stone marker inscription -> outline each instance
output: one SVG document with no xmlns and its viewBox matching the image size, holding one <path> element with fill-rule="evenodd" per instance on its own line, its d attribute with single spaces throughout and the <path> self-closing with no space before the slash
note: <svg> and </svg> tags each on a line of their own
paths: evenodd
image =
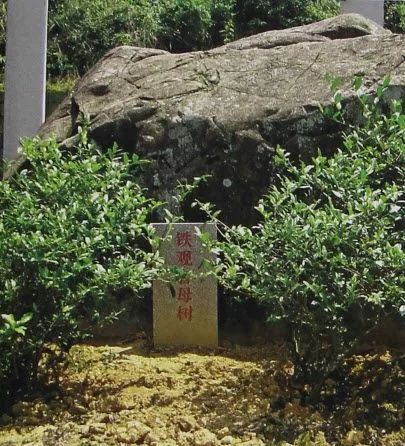
<svg viewBox="0 0 405 446">
<path fill-rule="evenodd" d="M 218 346 L 217 292 L 217 281 L 213 276 L 208 277 L 186 280 L 175 283 L 171 283 L 156 280 L 153 284 L 153 319 L 154 341 L 155 346 L 183 345 Z M 174 225 L 162 224 L 155 224 L 156 231 L 163 239 L 159 250 L 167 265 L 174 265 L 200 273 L 203 264 L 203 260 L 208 258 L 208 253 L 203 251 L 196 229 L 209 234 L 211 238 L 216 239 L 216 226 L 211 223 L 179 223 Z"/>
</svg>

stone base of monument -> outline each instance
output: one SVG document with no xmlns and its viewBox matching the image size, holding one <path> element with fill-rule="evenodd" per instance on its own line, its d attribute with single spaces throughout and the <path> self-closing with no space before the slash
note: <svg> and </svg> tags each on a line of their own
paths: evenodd
<svg viewBox="0 0 405 446">
<path fill-rule="evenodd" d="M 145 342 L 145 347 L 152 350 L 155 348 L 177 347 L 181 349 L 185 347 L 186 349 L 200 346 L 209 348 L 224 347 L 232 345 L 261 345 L 276 341 L 276 342 L 289 339 L 285 324 L 277 323 L 270 326 L 264 322 L 259 317 L 256 319 L 246 318 L 245 320 L 229 318 L 222 324 L 218 323 L 218 334 L 216 343 L 183 343 L 176 342 L 160 344 L 154 342 L 153 327 L 153 319 L 152 315 L 140 318 L 136 315 L 123 314 L 120 318 L 112 323 L 102 327 L 94 329 L 93 333 L 94 335 L 93 341 L 97 344 L 108 343 L 117 343 L 119 344 L 135 342 L 141 340 Z M 150 309 L 152 314 L 152 302 L 150 302 Z"/>
<path fill-rule="evenodd" d="M 240 317 L 231 316 L 218 326 L 218 347 L 229 347 L 235 345 L 261 345 L 270 343 L 288 341 L 288 327 L 280 322 L 270 325 L 264 321 L 259 313 L 255 316 L 244 317 L 243 303 L 241 304 Z M 153 340 L 153 331 L 152 304 L 151 299 L 148 303 L 149 308 L 148 315 L 144 314 L 140 317 L 136 314 L 123 314 L 121 318 L 111 324 L 93 330 L 94 337 L 91 342 L 97 344 L 113 343 L 124 344 L 138 342 L 144 343 L 146 351 L 153 350 L 155 346 Z M 373 345 L 384 345 L 395 348 L 403 347 L 405 336 L 405 331 L 402 321 L 392 318 L 382 327 L 374 332 L 364 342 L 359 351 L 363 348 L 368 348 Z M 183 345 L 173 345 L 174 347 L 182 349 Z M 218 318 L 221 319 L 221 313 Z"/>
</svg>

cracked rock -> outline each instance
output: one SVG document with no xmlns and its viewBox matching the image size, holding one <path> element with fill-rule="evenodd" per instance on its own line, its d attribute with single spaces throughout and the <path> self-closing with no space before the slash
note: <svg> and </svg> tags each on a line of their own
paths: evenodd
<svg viewBox="0 0 405 446">
<path fill-rule="evenodd" d="M 91 136 L 101 148 L 106 148 L 117 142 L 121 149 L 153 160 L 138 179 L 157 198 L 169 197 L 180 180 L 189 180 L 202 175 L 211 175 L 206 184 L 198 189 L 198 199 L 211 201 L 220 209 L 222 219 L 229 223 L 254 224 L 258 217 L 253 208 L 266 190 L 272 184 L 276 174 L 273 161 L 274 149 L 279 144 L 292 154 L 292 158 L 310 159 L 320 148 L 328 155 L 339 147 L 339 129 L 322 115 L 318 106 L 331 104 L 332 94 L 325 79 L 326 73 L 342 78 L 341 91 L 347 104 L 353 104 L 356 96 L 351 89 L 352 79 L 361 74 L 364 79 L 364 92 L 373 93 L 388 72 L 392 78 L 387 94 L 390 98 L 403 98 L 405 94 L 405 35 L 395 35 L 359 15 L 349 14 L 300 27 L 266 32 L 239 40 L 209 51 L 173 55 L 161 50 L 125 46 L 112 49 L 77 83 L 72 93 L 47 120 L 40 130 L 40 137 L 54 135 L 65 148 L 77 142 L 78 121 L 81 113 L 89 114 L 91 122 Z M 199 217 L 195 210 L 185 207 L 185 217 L 191 220 Z M 351 107 L 351 121 L 357 121 L 359 114 L 357 108 Z"/>
</svg>

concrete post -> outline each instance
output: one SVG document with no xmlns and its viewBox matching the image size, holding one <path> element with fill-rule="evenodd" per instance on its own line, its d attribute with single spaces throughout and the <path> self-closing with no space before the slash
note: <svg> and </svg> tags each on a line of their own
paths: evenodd
<svg viewBox="0 0 405 446">
<path fill-rule="evenodd" d="M 384 0 L 341 0 L 341 6 L 340 11 L 342 14 L 347 13 L 358 13 L 384 27 Z"/>
<path fill-rule="evenodd" d="M 3 158 L 10 161 L 16 158 L 20 138 L 26 136 L 34 136 L 43 122 L 45 115 L 46 66 L 47 29 L 48 0 L 7 0 L 7 25 L 4 110 L 4 135 Z"/>
</svg>

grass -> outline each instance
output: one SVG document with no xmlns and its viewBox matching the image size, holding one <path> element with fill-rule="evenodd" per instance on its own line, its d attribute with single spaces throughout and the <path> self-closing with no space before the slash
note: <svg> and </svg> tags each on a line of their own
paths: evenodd
<svg viewBox="0 0 405 446">
<path fill-rule="evenodd" d="M 48 93 L 69 93 L 73 88 L 77 79 L 77 77 L 70 76 L 72 77 L 61 78 L 48 80 L 46 85 L 46 89 Z M 4 77 L 0 76 L 1 81 L 0 82 L 0 93 L 4 92 Z"/>
</svg>

